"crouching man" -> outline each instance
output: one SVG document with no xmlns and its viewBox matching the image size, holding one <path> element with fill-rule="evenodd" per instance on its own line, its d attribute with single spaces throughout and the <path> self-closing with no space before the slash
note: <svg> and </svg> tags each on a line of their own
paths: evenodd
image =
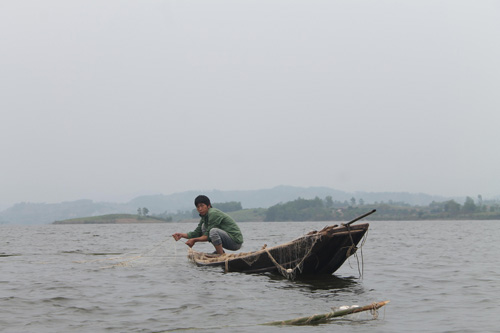
<svg viewBox="0 0 500 333">
<path fill-rule="evenodd" d="M 210 199 L 204 195 L 199 195 L 194 202 L 197 210 L 201 218 L 199 223 L 195 230 L 187 233 L 174 233 L 172 236 L 176 241 L 182 238 L 187 238 L 186 244 L 191 247 L 198 242 L 211 242 L 215 249 L 214 254 L 223 254 L 225 249 L 235 251 L 240 249 L 243 243 L 243 237 L 239 227 L 231 217 L 225 213 L 211 206 Z"/>
</svg>

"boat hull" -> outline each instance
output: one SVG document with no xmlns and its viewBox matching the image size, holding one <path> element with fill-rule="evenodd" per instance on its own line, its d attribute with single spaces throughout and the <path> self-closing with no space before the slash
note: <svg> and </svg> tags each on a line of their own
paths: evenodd
<svg viewBox="0 0 500 333">
<path fill-rule="evenodd" d="M 312 232 L 288 243 L 247 253 L 228 254 L 217 256 L 191 250 L 188 257 L 199 266 L 220 266 L 227 272 L 259 273 L 266 272 L 278 272 L 284 275 L 288 272 L 297 275 L 307 275 L 332 274 L 341 267 L 348 257 L 356 252 L 358 243 L 362 240 L 369 227 L 368 223 L 354 225 L 329 226 L 320 231 Z"/>
</svg>

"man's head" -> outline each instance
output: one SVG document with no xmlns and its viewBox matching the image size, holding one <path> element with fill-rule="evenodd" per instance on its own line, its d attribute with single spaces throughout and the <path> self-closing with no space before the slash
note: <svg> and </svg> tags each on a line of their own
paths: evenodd
<svg viewBox="0 0 500 333">
<path fill-rule="evenodd" d="M 208 211 L 211 206 L 210 200 L 207 196 L 201 195 L 199 195 L 195 200 L 195 205 L 197 210 L 200 215 L 201 216 L 205 216 L 208 212 Z"/>
</svg>

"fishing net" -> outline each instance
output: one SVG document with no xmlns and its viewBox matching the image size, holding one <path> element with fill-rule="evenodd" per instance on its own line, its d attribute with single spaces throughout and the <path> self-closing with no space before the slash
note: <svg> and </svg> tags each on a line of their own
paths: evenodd
<svg viewBox="0 0 500 333">
<path fill-rule="evenodd" d="M 315 245 L 321 238 L 321 234 L 315 234 L 305 236 L 288 243 L 277 246 L 269 249 L 265 246 L 264 250 L 278 270 L 280 274 L 289 279 L 293 280 L 296 276 L 297 272 L 302 272 L 303 264 L 306 258 L 308 258 Z"/>
<path fill-rule="evenodd" d="M 177 256 L 177 247 L 176 243 L 173 239 L 169 238 L 141 253 L 128 253 L 122 255 L 90 260 L 76 261 L 78 263 L 95 263 L 106 264 L 99 268 L 127 267 L 142 265 L 145 266 L 152 266 L 168 260 L 178 260 L 176 259 L 183 256 L 181 254 Z M 98 255 L 106 255 L 105 253 Z"/>
</svg>

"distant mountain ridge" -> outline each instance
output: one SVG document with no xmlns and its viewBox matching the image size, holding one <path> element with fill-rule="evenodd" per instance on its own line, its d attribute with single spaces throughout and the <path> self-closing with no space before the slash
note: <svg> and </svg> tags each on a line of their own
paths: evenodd
<svg viewBox="0 0 500 333">
<path fill-rule="evenodd" d="M 312 199 L 316 197 L 323 199 L 330 195 L 334 201 L 349 201 L 353 196 L 356 200 L 363 199 L 366 203 L 385 202 L 403 202 L 412 205 L 427 205 L 434 201 L 444 201 L 450 199 L 445 197 L 429 195 L 421 193 L 415 194 L 403 192 L 383 192 L 379 193 L 371 192 L 357 192 L 351 193 L 324 187 L 308 187 L 279 186 L 269 189 L 238 191 L 221 191 L 217 190 L 207 191 L 193 191 L 178 193 L 167 195 L 150 195 L 137 197 L 128 203 L 140 207 L 147 206 L 147 208 L 156 213 L 167 211 L 174 212 L 177 210 L 189 210 L 193 209 L 194 199 L 198 194 L 204 194 L 208 196 L 212 202 L 220 202 L 237 201 L 241 202 L 244 209 L 253 208 L 267 208 L 281 202 L 286 202 L 294 200 L 298 198 L 308 199 Z M 167 207 L 172 207 L 172 209 L 167 209 Z"/>
<path fill-rule="evenodd" d="M 173 213 L 180 211 L 192 210 L 194 206 L 194 198 L 200 194 L 205 194 L 214 202 L 223 202 L 236 201 L 241 202 L 243 208 L 267 208 L 281 202 L 288 202 L 298 198 L 311 199 L 318 197 L 322 199 L 330 195 L 334 201 L 350 201 L 352 197 L 358 201 L 362 198 L 365 203 L 386 202 L 402 202 L 412 205 L 427 205 L 434 201 L 444 201 L 452 199 L 447 197 L 429 195 L 421 193 L 391 192 L 358 192 L 350 193 L 326 187 L 307 187 L 279 186 L 269 189 L 230 191 L 213 190 L 209 191 L 189 191 L 164 195 L 164 194 L 139 196 L 126 203 L 93 202 L 92 200 L 81 200 L 51 204 L 39 203 L 19 203 L 0 212 L 0 224 L 47 224 L 55 221 L 81 217 L 123 213 L 128 214 L 135 214 L 138 207 L 147 207 L 152 215 L 166 212 Z"/>
</svg>

